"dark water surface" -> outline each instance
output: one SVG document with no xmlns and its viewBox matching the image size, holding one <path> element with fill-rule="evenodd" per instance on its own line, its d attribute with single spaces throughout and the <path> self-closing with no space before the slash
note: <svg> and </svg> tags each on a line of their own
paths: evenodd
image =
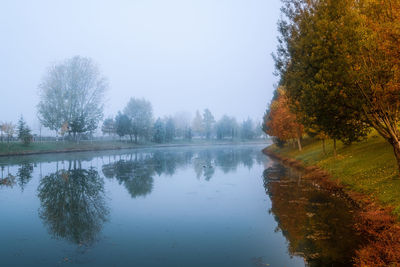
<svg viewBox="0 0 400 267">
<path fill-rule="evenodd" d="M 0 158 L 1 173 L 0 198 L 0 266 L 180 266 L 231 266 L 235 267 L 258 266 L 348 266 L 358 244 L 358 238 L 352 229 L 353 211 L 343 200 L 316 189 L 312 183 L 274 162 L 261 153 L 262 146 L 220 146 L 214 147 L 150 149 L 45 155 L 7 158 Z"/>
</svg>

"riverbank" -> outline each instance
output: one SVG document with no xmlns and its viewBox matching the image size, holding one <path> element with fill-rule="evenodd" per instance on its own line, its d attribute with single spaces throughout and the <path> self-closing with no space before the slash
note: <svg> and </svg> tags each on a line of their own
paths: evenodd
<svg viewBox="0 0 400 267">
<path fill-rule="evenodd" d="M 400 197 L 399 193 L 400 189 L 396 163 L 390 147 L 379 136 L 371 135 L 367 140 L 350 146 L 338 145 L 338 157 L 333 157 L 332 144 L 327 144 L 328 149 L 326 154 L 323 153 L 321 142 L 311 139 L 306 140 L 304 148 L 301 152 L 292 147 L 279 148 L 273 144 L 263 152 L 287 165 L 304 173 L 304 178 L 317 180 L 316 186 L 321 187 L 350 201 L 359 211 L 355 215 L 358 221 L 356 227 L 361 235 L 367 240 L 364 246 L 359 249 L 355 261 L 357 266 L 398 266 L 400 262 L 400 226 L 399 221 Z"/>
<path fill-rule="evenodd" d="M 61 141 L 57 142 L 36 142 L 27 146 L 20 143 L 20 142 L 5 143 L 0 143 L 0 157 L 9 156 L 34 155 L 37 154 L 60 153 L 77 152 L 110 150 L 129 149 L 143 148 L 160 147 L 208 146 L 211 145 L 229 145 L 252 144 L 263 144 L 268 145 L 267 140 L 254 140 L 250 141 L 228 140 L 224 141 L 208 140 L 194 140 L 192 141 L 178 141 L 170 143 L 160 144 L 150 142 L 137 144 L 119 141 L 82 141 L 78 143 L 72 142 L 65 142 Z"/>
<path fill-rule="evenodd" d="M 348 189 L 367 195 L 372 199 L 386 207 L 392 207 L 394 215 L 400 219 L 400 181 L 396 161 L 391 146 L 380 137 L 375 134 L 371 134 L 367 139 L 361 142 L 346 146 L 338 141 L 338 154 L 336 159 L 333 154 L 333 141 L 326 141 L 326 154 L 324 154 L 321 141 L 310 139 L 304 140 L 304 146 L 302 151 L 299 151 L 295 148 L 287 146 L 280 148 L 274 145 L 270 146 L 267 150 L 281 156 L 297 160 L 306 166 L 316 166 L 330 174 L 332 180 L 336 181 Z"/>
<path fill-rule="evenodd" d="M 355 230 L 365 239 L 364 245 L 357 249 L 354 261 L 356 266 L 400 266 L 400 228 L 399 217 L 393 213 L 393 207 L 387 205 L 383 205 L 375 198 L 369 195 L 355 191 L 353 187 L 343 184 L 342 179 L 336 178 L 327 170 L 319 166 L 317 161 L 315 165 L 311 165 L 310 159 L 306 164 L 303 160 L 288 157 L 283 154 L 295 153 L 299 157 L 308 151 L 307 150 L 299 153 L 291 150 L 290 148 L 280 149 L 274 146 L 270 146 L 264 150 L 264 153 L 286 165 L 303 173 L 303 179 L 311 179 L 317 188 L 325 190 L 350 202 L 356 209 L 354 216 L 356 220 Z M 309 140 L 308 149 L 311 150 L 314 142 Z"/>
</svg>

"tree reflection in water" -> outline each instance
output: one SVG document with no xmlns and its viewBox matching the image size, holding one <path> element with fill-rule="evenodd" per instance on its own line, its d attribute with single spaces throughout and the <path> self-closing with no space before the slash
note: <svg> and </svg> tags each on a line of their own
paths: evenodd
<svg viewBox="0 0 400 267">
<path fill-rule="evenodd" d="M 156 174 L 159 176 L 163 174 L 171 176 L 180 168 L 188 166 L 192 166 L 199 180 L 202 176 L 207 182 L 211 179 L 215 173 L 216 168 L 220 168 L 225 173 L 236 170 L 237 166 L 241 164 L 251 169 L 255 161 L 260 163 L 263 159 L 260 156 L 259 149 L 253 148 L 244 148 L 240 149 L 230 148 L 214 148 L 212 149 L 203 149 L 195 153 L 191 150 L 184 151 L 170 150 L 157 150 L 153 152 L 138 152 L 126 155 L 120 155 L 118 159 L 102 166 L 102 171 L 105 177 L 110 178 L 116 178 L 119 182 L 125 186 L 133 198 L 140 196 L 145 196 L 151 193 L 153 186 L 153 178 Z"/>
<path fill-rule="evenodd" d="M 22 191 L 23 191 L 25 187 L 32 178 L 32 173 L 34 168 L 33 163 L 26 162 L 26 163 L 21 164 L 19 168 L 18 169 L 17 178 L 18 176 L 18 184 L 20 187 Z"/>
<path fill-rule="evenodd" d="M 85 169 L 80 166 L 80 162 L 74 161 L 69 163 L 69 168 L 56 171 L 56 172 L 46 176 L 41 179 L 38 189 L 38 194 L 41 204 L 39 212 L 40 217 L 48 227 L 50 233 L 57 238 L 63 238 L 77 244 L 84 245 L 90 245 L 97 239 L 103 224 L 107 219 L 109 213 L 105 203 L 104 186 L 104 181 L 94 168 Z"/>
<path fill-rule="evenodd" d="M 280 229 L 289 242 L 289 251 L 291 255 L 296 255 L 304 257 L 309 266 L 343 266 L 351 265 L 355 250 L 359 245 L 361 240 L 354 229 L 354 221 L 352 208 L 347 202 L 339 197 L 333 196 L 328 192 L 317 189 L 310 180 L 301 180 L 301 175 L 285 168 L 280 165 L 276 165 L 264 171 L 264 181 L 266 190 L 271 199 L 272 205 L 271 211 L 274 215 Z"/>
<path fill-rule="evenodd" d="M 127 159 L 121 159 L 113 163 L 103 165 L 102 170 L 104 175 L 108 178 L 116 178 L 119 182 L 119 183 L 124 185 L 132 197 L 135 198 L 139 196 L 144 196 L 152 192 L 153 185 L 153 176 L 155 172 L 154 166 L 151 163 L 151 157 L 147 155 L 143 154 L 136 154 L 138 153 L 129 155 Z"/>
</svg>

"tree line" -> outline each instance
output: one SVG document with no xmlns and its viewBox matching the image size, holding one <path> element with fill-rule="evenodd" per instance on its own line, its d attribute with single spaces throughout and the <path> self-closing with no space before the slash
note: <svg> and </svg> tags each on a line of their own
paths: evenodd
<svg viewBox="0 0 400 267">
<path fill-rule="evenodd" d="M 104 134 L 111 136 L 117 135 L 121 138 L 128 138 L 129 141 L 137 143 L 140 141 L 151 141 L 157 143 L 167 143 L 177 139 L 182 140 L 192 140 L 192 138 L 207 139 L 205 140 L 216 139 L 220 140 L 227 139 L 237 139 L 250 140 L 260 136 L 261 130 L 261 126 L 256 124 L 249 118 L 240 123 L 233 117 L 225 115 L 216 121 L 213 115 L 209 109 L 205 109 L 202 115 L 198 110 L 192 121 L 187 114 L 177 114 L 174 116 L 168 116 L 161 118 L 153 119 L 153 113 L 152 106 L 150 102 L 144 99 L 131 98 L 123 110 L 119 112 L 114 118 L 111 117 L 104 120 L 101 129 Z"/>
<path fill-rule="evenodd" d="M 279 85 L 264 117 L 263 130 L 273 136 L 278 144 L 297 139 L 301 150 L 300 140 L 304 133 L 324 140 L 329 138 L 334 140 L 334 151 L 336 155 L 336 139 L 348 144 L 364 139 L 371 129 L 375 129 L 393 148 L 397 163 L 400 169 L 400 134 L 399 130 L 400 108 L 400 0 L 319 0 L 315 1 L 301 0 L 283 0 L 282 18 L 277 26 L 280 32 L 278 50 L 274 55 L 277 74 L 280 78 Z"/>
<path fill-rule="evenodd" d="M 114 117 L 104 118 L 105 93 L 109 86 L 108 82 L 92 59 L 84 57 L 76 56 L 54 65 L 50 66 L 39 85 L 40 100 L 37 106 L 37 115 L 41 125 L 55 133 L 57 139 L 77 141 L 90 138 L 96 131 L 101 121 L 103 121 L 101 129 L 104 135 L 113 136 L 118 136 L 122 139 L 129 138 L 129 142 L 150 141 L 158 143 L 167 143 L 177 139 L 191 140 L 192 138 L 217 139 L 251 139 L 261 136 L 261 124 L 257 125 L 250 118 L 239 124 L 235 118 L 225 115 L 217 122 L 209 109 L 205 109 L 203 113 L 197 112 L 193 121 L 188 121 L 187 116 L 170 116 L 154 119 L 151 103 L 144 99 L 131 98 L 124 108 Z M 17 138 L 27 145 L 34 139 L 31 130 L 21 116 L 17 126 L 10 122 L 0 123 L 0 140 L 15 140 L 14 136 L 17 132 Z"/>
</svg>

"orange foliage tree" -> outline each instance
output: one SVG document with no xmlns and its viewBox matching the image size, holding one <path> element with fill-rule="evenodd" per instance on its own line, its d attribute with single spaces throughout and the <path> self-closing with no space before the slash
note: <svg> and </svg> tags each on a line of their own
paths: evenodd
<svg viewBox="0 0 400 267">
<path fill-rule="evenodd" d="M 289 100 L 286 95 L 284 90 L 280 87 L 277 92 L 277 98 L 271 102 L 270 108 L 267 112 L 264 118 L 264 130 L 268 135 L 276 137 L 281 140 L 285 141 L 294 139 L 298 141 L 297 142 L 299 150 L 303 149 L 302 148 L 301 143 L 301 138 L 303 134 L 304 129 L 303 125 L 299 123 L 297 117 L 289 108 Z"/>
<path fill-rule="evenodd" d="M 400 0 L 365 0 L 359 2 L 360 27 L 358 31 L 361 34 L 359 54 L 355 57 L 354 69 L 357 74 L 354 78 L 356 85 L 354 92 L 349 92 L 349 94 L 362 100 L 362 106 L 365 115 L 370 125 L 383 137 L 392 145 L 399 169 L 400 169 L 400 62 Z"/>
</svg>

